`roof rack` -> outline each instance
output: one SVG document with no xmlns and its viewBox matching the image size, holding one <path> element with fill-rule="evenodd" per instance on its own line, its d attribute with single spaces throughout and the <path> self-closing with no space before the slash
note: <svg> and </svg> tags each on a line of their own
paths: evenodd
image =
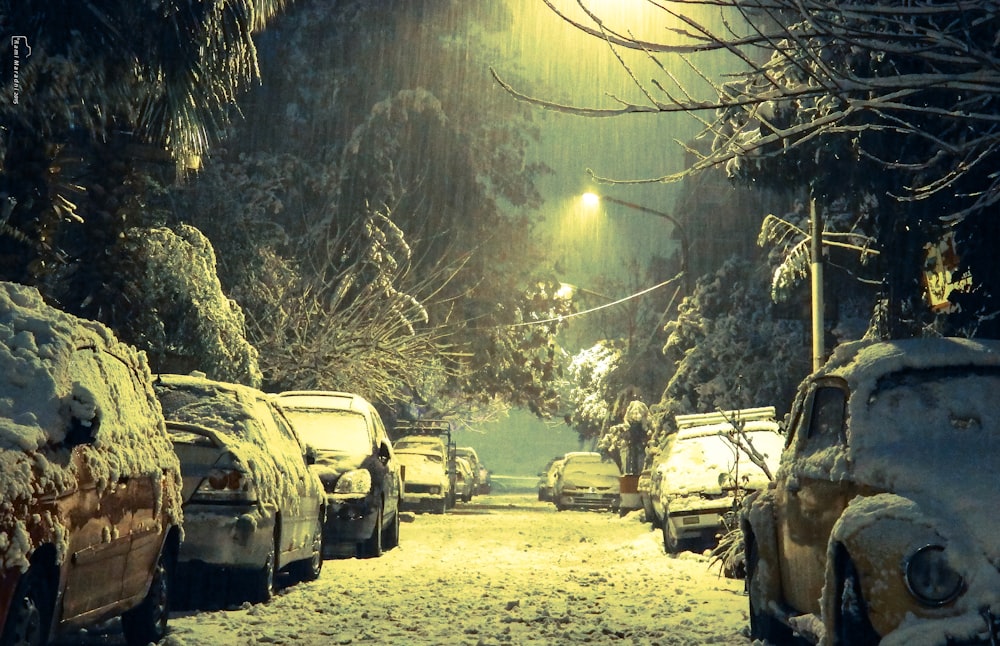
<svg viewBox="0 0 1000 646">
<path fill-rule="evenodd" d="M 680 415 L 675 416 L 677 430 L 695 427 L 728 422 L 737 419 L 741 421 L 768 420 L 775 420 L 776 416 L 775 406 L 760 407 L 707 413 Z"/>
</svg>

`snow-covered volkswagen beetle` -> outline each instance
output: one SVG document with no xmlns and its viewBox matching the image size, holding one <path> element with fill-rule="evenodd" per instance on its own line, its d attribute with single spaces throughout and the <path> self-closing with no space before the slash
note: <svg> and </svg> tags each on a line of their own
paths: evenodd
<svg viewBox="0 0 1000 646">
<path fill-rule="evenodd" d="M 744 513 L 751 636 L 777 644 L 787 643 L 793 632 L 829 646 L 956 644 L 996 643 L 1000 635 L 1000 513 L 1000 342 L 953 339 L 920 339 L 888 342 L 857 342 L 838 347 L 827 364 L 803 382 L 792 408 L 786 446 L 774 484 L 751 501 Z"/>
<path fill-rule="evenodd" d="M 0 282 L 0 644 L 38 645 L 119 615 L 127 644 L 148 644 L 166 635 L 169 591 L 181 536 L 180 468 L 165 431 L 145 355 L 117 340 L 103 324 L 82 320 L 47 306 L 35 288 Z"/>
</svg>

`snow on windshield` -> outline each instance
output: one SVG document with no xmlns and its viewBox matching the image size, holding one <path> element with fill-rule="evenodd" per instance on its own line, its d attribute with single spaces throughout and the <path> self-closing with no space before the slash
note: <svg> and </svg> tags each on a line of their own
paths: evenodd
<svg viewBox="0 0 1000 646">
<path fill-rule="evenodd" d="M 284 411 L 303 442 L 321 451 L 332 451 L 355 455 L 371 453 L 372 447 L 367 423 L 363 415 L 354 412 L 325 409 L 317 409 L 295 408 L 284 405 Z"/>
<path fill-rule="evenodd" d="M 766 485 L 768 479 L 761 469 L 728 438 L 727 434 L 735 430 L 728 422 L 701 427 L 696 427 L 680 431 L 670 445 L 668 455 L 660 468 L 663 478 L 663 489 L 675 493 L 689 493 L 698 492 L 721 493 L 723 489 L 730 489 L 738 482 L 740 486 L 759 488 Z M 784 443 L 784 437 L 779 434 L 777 422 L 761 421 L 747 421 L 743 429 L 747 440 L 756 451 L 762 454 L 772 473 L 777 469 Z"/>
</svg>

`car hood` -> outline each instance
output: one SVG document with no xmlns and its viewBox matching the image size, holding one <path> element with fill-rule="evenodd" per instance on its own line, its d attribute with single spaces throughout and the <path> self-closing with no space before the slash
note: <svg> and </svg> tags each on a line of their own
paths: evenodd
<svg viewBox="0 0 1000 646">
<path fill-rule="evenodd" d="M 935 524 L 945 538 L 961 542 L 970 541 L 975 549 L 987 557 L 996 567 L 1000 568 L 1000 543 L 995 538 L 1000 535 L 1000 516 L 996 512 L 1000 496 L 996 483 L 996 475 L 1000 470 L 1000 453 L 995 450 L 974 450 L 959 439 L 953 439 L 947 447 L 922 446 L 915 443 L 903 443 L 889 450 L 893 461 L 879 460 L 879 454 L 872 454 L 858 458 L 855 464 L 855 478 L 858 483 L 875 491 L 890 492 L 913 501 L 923 515 L 936 520 Z"/>
<path fill-rule="evenodd" d="M 342 474 L 348 471 L 361 468 L 363 464 L 368 456 L 363 454 L 356 454 L 337 451 L 325 450 L 315 450 L 315 462 L 312 469 L 321 474 L 326 473 Z"/>
<path fill-rule="evenodd" d="M 441 464 L 432 462 L 422 459 L 415 460 L 401 460 L 405 468 L 405 480 L 411 482 L 431 483 L 436 484 L 440 483 L 445 477 L 445 472 Z"/>
</svg>

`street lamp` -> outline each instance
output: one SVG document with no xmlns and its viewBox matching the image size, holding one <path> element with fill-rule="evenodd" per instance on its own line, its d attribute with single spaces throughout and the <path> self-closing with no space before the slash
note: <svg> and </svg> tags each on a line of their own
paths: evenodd
<svg viewBox="0 0 1000 646">
<path fill-rule="evenodd" d="M 680 272 L 684 282 L 684 290 L 686 295 L 690 295 L 688 272 L 688 265 L 689 249 L 686 231 L 683 225 L 671 215 L 639 205 L 608 196 L 601 196 L 592 192 L 583 193 L 582 199 L 585 206 L 590 207 L 596 207 L 602 200 L 660 217 L 671 222 L 679 234 L 681 245 L 681 263 Z"/>
</svg>

